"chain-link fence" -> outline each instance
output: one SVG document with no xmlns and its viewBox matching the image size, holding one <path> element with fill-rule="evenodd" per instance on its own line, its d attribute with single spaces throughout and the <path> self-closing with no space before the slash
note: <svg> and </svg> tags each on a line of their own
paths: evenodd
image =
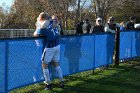
<svg viewBox="0 0 140 93">
<path fill-rule="evenodd" d="M 42 53 L 42 43 L 40 44 L 37 43 L 42 42 L 42 38 L 19 38 L 15 39 L 4 39 L 0 40 L 0 69 L 0 79 L 5 82 L 0 82 L 0 93 L 6 93 L 16 88 L 18 88 L 39 82 L 44 81 L 43 74 L 42 75 L 41 60 L 40 60 Z M 60 61 L 61 69 L 62 67 L 63 75 L 65 76 L 84 71 L 93 69 L 100 66 L 107 65 L 112 63 L 113 52 L 114 48 L 114 36 L 113 34 L 109 34 L 105 33 L 107 34 L 101 34 L 79 35 L 65 36 L 60 38 L 61 50 Z M 52 70 L 52 74 L 53 76 L 53 72 Z M 54 77 L 57 77 L 57 73 L 56 76 Z"/>
<path fill-rule="evenodd" d="M 0 93 L 6 93 L 16 88 L 20 88 L 20 87 L 39 82 L 44 80 L 41 68 L 41 62 L 40 60 L 42 52 L 42 46 L 38 44 L 38 42 L 42 42 L 42 38 L 18 38 L 16 39 L 4 39 L 0 40 L 0 80 L 2 80 L 2 82 L 0 82 Z M 60 60 L 61 58 L 60 64 L 62 68 L 63 74 L 65 76 L 80 72 L 87 70 L 93 69 L 98 67 L 105 66 L 112 63 L 113 62 L 112 57 L 113 59 L 114 47 L 114 42 L 115 34 L 102 33 L 100 34 L 80 35 L 64 36 L 60 38 L 61 46 L 61 53 Z M 131 58 L 140 56 L 140 31 L 127 31 L 123 32 L 120 32 L 120 59 Z"/>
</svg>

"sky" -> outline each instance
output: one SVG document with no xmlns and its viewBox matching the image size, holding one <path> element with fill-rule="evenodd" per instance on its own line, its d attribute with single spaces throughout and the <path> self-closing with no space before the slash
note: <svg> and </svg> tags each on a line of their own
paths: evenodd
<svg viewBox="0 0 140 93">
<path fill-rule="evenodd" d="M 0 0 L 0 6 L 3 6 L 2 3 L 5 3 L 5 6 L 9 6 L 9 7 L 13 4 L 11 3 L 15 1 L 13 0 Z M 87 2 L 86 5 L 89 5 L 89 2 Z M 85 0 L 81 0 L 83 1 Z M 87 0 L 87 1 L 88 1 L 89 0 Z"/>
<path fill-rule="evenodd" d="M 0 6 L 4 8 L 5 10 L 7 6 L 10 7 L 11 7 L 11 6 L 14 1 L 15 0 L 0 0 Z M 85 7 L 89 5 L 90 3 L 90 2 L 86 2 L 86 5 Z M 85 1 L 83 0 L 80 1 Z M 89 0 L 86 0 L 86 1 L 88 1 Z M 3 4 L 4 3 L 6 4 Z"/>
<path fill-rule="evenodd" d="M 0 0 L 0 5 L 1 7 L 5 8 L 6 5 L 7 6 L 9 7 L 13 4 L 11 3 L 15 0 Z M 4 5 L 2 4 L 5 3 Z M 4 7 L 3 7 L 3 6 L 4 6 Z"/>
</svg>

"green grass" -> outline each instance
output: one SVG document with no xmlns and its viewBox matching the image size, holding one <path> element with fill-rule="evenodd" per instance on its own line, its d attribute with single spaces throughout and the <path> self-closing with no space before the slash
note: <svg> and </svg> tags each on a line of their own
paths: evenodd
<svg viewBox="0 0 140 93">
<path fill-rule="evenodd" d="M 66 77 L 65 78 L 66 88 L 64 89 L 58 88 L 57 82 L 58 84 L 58 80 L 54 80 L 53 83 L 54 83 L 54 87 L 53 90 L 49 91 L 44 90 L 44 84 L 42 83 L 37 84 L 14 90 L 11 92 L 9 93 L 140 93 L 140 61 L 139 59 L 132 61 L 132 64 L 130 64 L 130 62 L 125 62 L 127 63 L 121 63 L 119 67 L 115 67 L 111 66 L 106 70 L 102 70 L 102 69 L 95 70 L 95 74 L 93 76 L 92 71 L 88 71 L 80 73 Z"/>
</svg>

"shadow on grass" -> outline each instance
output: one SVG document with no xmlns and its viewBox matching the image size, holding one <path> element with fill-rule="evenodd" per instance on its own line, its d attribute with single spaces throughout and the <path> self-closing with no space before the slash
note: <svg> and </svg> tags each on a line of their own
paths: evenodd
<svg viewBox="0 0 140 93">
<path fill-rule="evenodd" d="M 121 63 L 119 67 L 110 67 L 109 69 L 102 72 L 100 72 L 94 73 L 97 75 L 88 75 L 83 77 L 79 77 L 71 76 L 67 79 L 71 79 L 65 84 L 67 85 L 66 89 L 60 91 L 54 90 L 53 91 L 53 92 L 58 93 L 123 93 L 139 93 L 140 89 L 140 77 L 139 72 L 140 74 L 140 70 L 139 68 L 135 68 L 135 66 L 139 66 L 140 68 L 140 63 L 137 62 L 132 64 L 128 63 L 123 63 L 123 66 Z M 76 83 L 71 83 L 71 81 L 74 82 Z"/>
<path fill-rule="evenodd" d="M 15 91 L 11 93 L 140 93 L 139 90 L 140 92 L 140 62 L 139 62 L 140 60 L 134 60 L 133 62 L 121 63 L 120 66 L 116 67 L 110 67 L 106 70 L 101 70 L 97 71 L 96 69 L 95 74 L 96 75 L 91 75 L 92 71 L 88 71 L 84 72 L 69 76 L 65 77 L 66 81 L 66 88 L 64 89 L 58 88 L 58 85 L 55 83 L 53 90 L 49 91 L 44 90 L 44 85 L 43 83 L 36 85 L 34 85 L 30 88 L 26 88 L 25 87 L 26 91 L 21 91 L 20 89 L 20 92 L 17 92 Z"/>
</svg>

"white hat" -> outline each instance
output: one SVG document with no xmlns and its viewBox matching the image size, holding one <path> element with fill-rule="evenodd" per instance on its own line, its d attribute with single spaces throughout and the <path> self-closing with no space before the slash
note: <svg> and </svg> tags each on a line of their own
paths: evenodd
<svg viewBox="0 0 140 93">
<path fill-rule="evenodd" d="M 102 22 L 102 18 L 99 17 L 95 20 L 101 20 Z"/>
<path fill-rule="evenodd" d="M 102 18 L 98 17 L 96 20 L 96 25 L 101 25 L 102 23 Z M 100 19 L 100 24 L 99 22 Z"/>
</svg>

